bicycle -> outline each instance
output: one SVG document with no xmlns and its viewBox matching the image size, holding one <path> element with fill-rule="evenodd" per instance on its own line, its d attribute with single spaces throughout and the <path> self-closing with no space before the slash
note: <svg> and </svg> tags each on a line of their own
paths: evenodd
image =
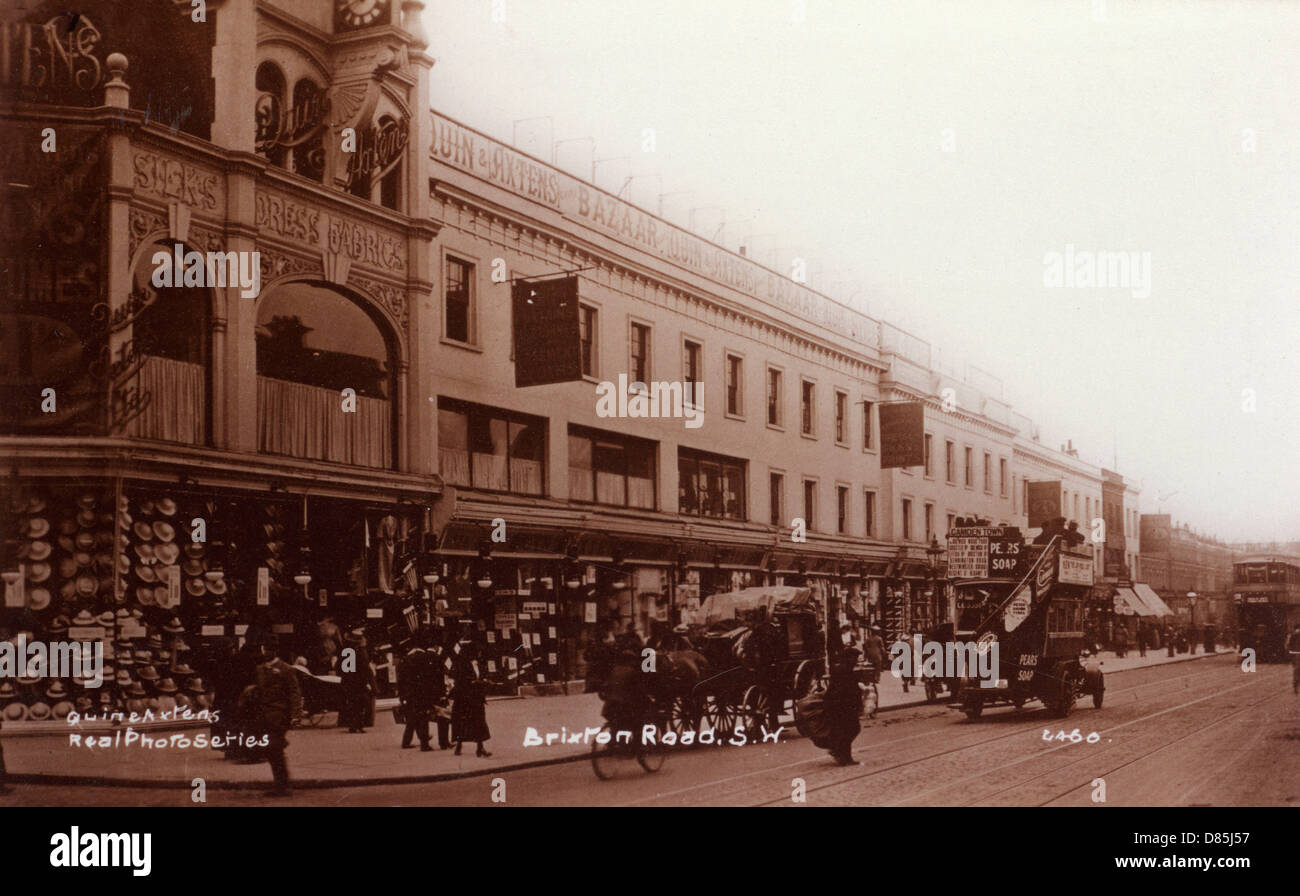
<svg viewBox="0 0 1300 896">
<path fill-rule="evenodd" d="M 656 735 L 651 739 L 643 738 L 643 725 L 613 728 L 610 721 L 605 722 L 592 745 L 591 759 L 594 772 L 600 780 L 608 780 L 612 778 L 621 764 L 635 760 L 647 774 L 657 773 L 662 767 L 666 757 L 667 748 L 662 741 L 662 733 L 667 729 L 667 714 L 652 704 L 651 712 L 646 713 L 644 724 L 654 724 Z M 617 735 L 619 731 L 631 731 L 631 737 L 626 741 L 620 741 Z M 608 735 L 607 741 L 601 742 L 601 735 Z"/>
</svg>

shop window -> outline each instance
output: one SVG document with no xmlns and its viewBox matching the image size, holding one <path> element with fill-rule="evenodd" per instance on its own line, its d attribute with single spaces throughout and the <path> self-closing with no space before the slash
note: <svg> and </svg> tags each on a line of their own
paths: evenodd
<svg viewBox="0 0 1300 896">
<path fill-rule="evenodd" d="M 141 253 L 133 277 L 133 298 L 147 303 L 132 321 L 132 349 L 143 357 L 125 389 L 133 396 L 127 403 L 143 408 L 127 424 L 127 433 L 136 437 L 200 445 L 206 444 L 209 425 L 210 308 L 212 299 L 209 288 L 186 286 L 154 287 L 152 280 L 158 265 L 154 260 L 155 251 L 166 255 L 171 266 L 176 243 L 160 243 Z M 172 283 L 183 284 L 182 271 L 172 270 Z"/>
<path fill-rule="evenodd" d="M 657 484 L 656 465 L 657 443 L 584 428 L 569 427 L 569 478 L 571 499 L 596 503 L 650 509 L 655 509 Z"/>
<path fill-rule="evenodd" d="M 474 297 L 474 264 L 449 256 L 446 259 L 446 280 L 444 314 L 444 334 L 447 339 L 464 343 L 472 343 L 472 305 Z"/>
<path fill-rule="evenodd" d="M 694 515 L 737 520 L 745 520 L 746 461 L 681 448 L 678 453 L 679 479 L 679 513 L 686 515 Z"/>
<path fill-rule="evenodd" d="M 280 285 L 259 300 L 256 336 L 259 446 L 263 452 L 374 467 L 391 467 L 393 460 L 393 364 L 391 347 L 379 322 L 356 302 L 331 288 L 305 283 Z"/>
<path fill-rule="evenodd" d="M 451 484 L 487 490 L 538 495 L 544 492 L 545 441 L 546 419 L 525 416 L 441 398 L 439 402 L 439 468 L 444 479 Z"/>
</svg>

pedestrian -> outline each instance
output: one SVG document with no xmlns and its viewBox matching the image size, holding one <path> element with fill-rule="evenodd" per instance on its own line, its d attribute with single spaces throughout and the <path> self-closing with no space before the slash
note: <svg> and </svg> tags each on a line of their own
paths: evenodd
<svg viewBox="0 0 1300 896">
<path fill-rule="evenodd" d="M 1115 632 L 1114 645 L 1117 658 L 1125 658 L 1128 647 L 1128 635 L 1126 627 L 1123 624 L 1116 626 Z"/>
<path fill-rule="evenodd" d="M 615 639 L 612 625 L 607 625 L 603 630 L 599 640 L 589 645 L 584 652 L 584 660 L 586 664 L 586 680 L 584 689 L 586 693 L 600 692 L 611 671 L 617 654 L 614 647 Z"/>
<path fill-rule="evenodd" d="M 1203 628 L 1203 645 L 1206 654 L 1213 654 L 1216 650 L 1216 631 L 1215 626 L 1206 624 Z"/>
<path fill-rule="evenodd" d="M 865 645 L 865 659 L 874 668 L 870 675 L 873 683 L 878 684 L 880 679 L 881 670 L 885 664 L 885 654 L 880 625 L 873 625 L 869 627 Z"/>
<path fill-rule="evenodd" d="M 1172 658 L 1175 654 L 1176 644 L 1176 639 L 1172 623 L 1166 629 L 1165 635 L 1168 657 Z"/>
<path fill-rule="evenodd" d="M 1188 652 L 1193 655 L 1196 653 L 1199 639 L 1199 634 L 1196 624 L 1191 624 L 1187 630 L 1187 636 Z"/>
<path fill-rule="evenodd" d="M 859 654 L 856 649 L 849 648 L 838 651 L 832 662 L 828 685 L 823 703 L 829 728 L 828 739 L 828 750 L 838 765 L 853 765 L 858 764 L 852 757 L 852 744 L 861 729 L 862 695 L 856 671 Z"/>
<path fill-rule="evenodd" d="M 347 733 L 364 733 L 369 707 L 376 687 L 373 669 L 371 665 L 363 629 L 357 629 L 349 634 L 340 665 L 341 691 L 341 705 L 339 713 L 339 726 L 347 725 Z"/>
<path fill-rule="evenodd" d="M 444 750 L 451 748 L 450 732 L 451 722 L 451 713 L 448 696 L 451 688 L 448 682 L 446 655 L 440 646 L 435 646 L 430 651 L 430 670 L 429 691 L 433 701 L 432 715 L 437 729 L 439 749 Z"/>
<path fill-rule="evenodd" d="M 453 676 L 455 680 L 452 697 L 451 725 L 456 755 L 461 755 L 463 743 L 472 741 L 477 744 L 476 755 L 484 759 L 492 755 L 484 748 L 484 742 L 491 738 L 486 718 L 486 687 L 481 677 L 477 660 L 467 651 L 460 654 Z"/>
<path fill-rule="evenodd" d="M 245 702 L 251 706 L 260 722 L 261 733 L 266 739 L 266 755 L 271 768 L 274 784 L 266 796 L 285 797 L 291 795 L 290 781 L 285 752 L 288 745 L 286 733 L 301 710 L 301 696 L 296 673 L 277 656 L 278 643 L 275 634 L 268 634 L 258 646 L 264 661 L 256 667 L 254 684 L 245 691 Z"/>
<path fill-rule="evenodd" d="M 401 743 L 403 749 L 411 748 L 413 738 L 418 738 L 421 751 L 428 752 L 432 750 L 430 744 L 429 721 L 434 708 L 432 685 L 435 671 L 441 678 L 441 669 L 434 669 L 429 652 L 424 647 L 420 638 L 415 643 L 399 664 L 397 687 L 399 704 L 405 716 L 405 727 Z"/>
<path fill-rule="evenodd" d="M 234 654 L 227 674 L 219 676 L 216 682 L 218 689 L 216 696 L 225 698 L 223 692 L 229 692 L 235 700 L 229 715 L 222 713 L 212 727 L 212 734 L 223 738 L 223 751 L 226 759 L 243 764 L 255 764 L 265 759 L 260 751 L 249 745 L 247 737 L 240 739 L 241 732 L 247 735 L 259 733 L 261 729 L 260 711 L 255 706 L 250 712 L 242 701 L 242 696 L 248 688 L 254 684 L 258 667 L 265 659 L 262 644 L 268 633 L 262 629 L 249 632 L 244 642 Z"/>
<path fill-rule="evenodd" d="M 1144 623 L 1139 623 L 1137 637 L 1139 653 L 1140 657 L 1145 658 L 1149 639 L 1149 627 Z"/>
</svg>

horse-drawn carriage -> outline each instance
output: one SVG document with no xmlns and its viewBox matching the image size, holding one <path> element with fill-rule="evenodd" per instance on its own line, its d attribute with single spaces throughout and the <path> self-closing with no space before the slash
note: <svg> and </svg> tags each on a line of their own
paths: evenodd
<svg viewBox="0 0 1300 896">
<path fill-rule="evenodd" d="M 748 741 L 758 740 L 765 725 L 769 730 L 789 703 L 811 692 L 825 673 L 825 641 L 820 610 L 808 589 L 774 585 L 712 595 L 704 600 L 698 611 L 687 613 L 666 652 L 666 673 L 657 677 L 659 696 L 669 704 L 671 725 L 677 731 L 712 729 L 718 738 L 729 738 L 738 730 L 745 732 Z"/>
</svg>

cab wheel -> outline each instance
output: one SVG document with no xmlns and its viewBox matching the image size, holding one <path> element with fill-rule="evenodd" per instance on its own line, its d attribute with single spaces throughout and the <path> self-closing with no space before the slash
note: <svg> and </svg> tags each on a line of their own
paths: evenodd
<svg viewBox="0 0 1300 896">
<path fill-rule="evenodd" d="M 1092 696 L 1093 707 L 1098 709 L 1102 708 L 1105 690 L 1104 679 L 1103 673 L 1098 672 L 1096 686 Z"/>
</svg>

